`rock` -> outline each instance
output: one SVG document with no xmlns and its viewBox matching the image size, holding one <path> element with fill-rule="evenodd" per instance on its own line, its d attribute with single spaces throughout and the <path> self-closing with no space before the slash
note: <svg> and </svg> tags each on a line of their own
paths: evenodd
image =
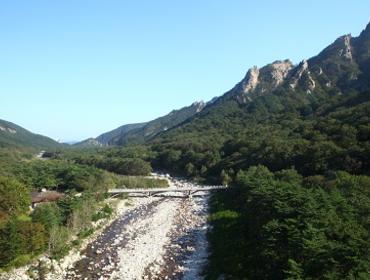
<svg viewBox="0 0 370 280">
<path fill-rule="evenodd" d="M 258 83 L 259 71 L 259 70 L 256 65 L 254 67 L 248 70 L 245 77 L 241 82 L 240 86 L 241 90 L 244 94 L 253 91 L 256 87 Z"/>
</svg>

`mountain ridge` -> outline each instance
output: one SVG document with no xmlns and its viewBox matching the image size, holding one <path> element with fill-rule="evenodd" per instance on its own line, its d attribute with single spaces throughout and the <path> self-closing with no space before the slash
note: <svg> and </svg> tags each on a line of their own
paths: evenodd
<svg viewBox="0 0 370 280">
<path fill-rule="evenodd" d="M 240 82 L 207 106 L 198 114 L 170 130 L 162 132 L 146 143 L 151 146 L 160 154 L 161 162 L 155 163 L 174 172 L 182 172 L 188 169 L 189 175 L 205 174 L 216 176 L 221 171 L 218 166 L 225 166 L 225 164 L 215 164 L 221 160 L 233 162 L 233 172 L 247 167 L 246 162 L 253 162 L 253 164 L 264 164 L 273 170 L 289 167 L 275 164 L 273 160 L 260 160 L 266 147 L 273 150 L 269 144 L 276 134 L 277 147 L 291 142 L 291 146 L 301 143 L 295 150 L 303 149 L 304 157 L 309 157 L 311 146 L 317 142 L 324 146 L 328 141 L 335 151 L 341 151 L 343 143 L 339 140 L 345 132 L 356 140 L 356 133 L 361 136 L 358 141 L 360 152 L 350 154 L 346 159 L 341 158 L 340 152 L 337 156 L 340 161 L 358 162 L 358 166 L 349 168 L 353 163 L 341 168 L 350 172 L 364 172 L 368 163 L 364 159 L 368 134 L 367 116 L 370 112 L 370 30 L 369 26 L 357 37 L 346 35 L 339 37 L 315 56 L 304 60 L 294 66 L 289 60 L 278 60 L 259 68 L 255 66 L 249 69 Z M 285 151 L 281 151 L 281 158 L 287 157 L 286 153 L 292 153 L 291 164 L 304 174 L 315 174 L 317 171 L 305 169 L 305 162 L 288 146 Z M 229 142 L 233 143 L 236 155 L 230 154 L 231 159 L 227 158 L 224 149 L 229 149 Z M 322 127 L 322 122 L 335 131 L 349 130 L 333 137 L 335 133 Z M 308 131 L 315 131 L 320 137 L 316 141 Z M 246 143 L 245 152 L 240 152 L 237 147 Z M 355 113 L 360 119 L 346 115 Z M 246 154 L 249 149 L 254 154 Z M 349 150 L 348 146 L 343 147 Z"/>
<path fill-rule="evenodd" d="M 95 138 L 90 138 L 75 144 L 74 147 L 99 147 L 113 145 L 122 145 L 134 143 L 135 144 L 141 144 L 162 132 L 172 128 L 176 126 L 202 111 L 206 104 L 204 101 L 197 101 L 188 106 L 182 107 L 182 108 L 173 110 L 167 114 L 150 121 L 142 123 L 128 124 L 123 125 L 111 131 L 102 134 Z"/>
<path fill-rule="evenodd" d="M 53 148 L 60 147 L 63 145 L 48 137 L 38 134 L 33 133 L 30 131 L 18 125 L 8 121 L 4 120 L 0 120 L 0 148 L 7 148 L 11 147 L 16 148 L 22 148 L 26 147 L 37 148 Z"/>
</svg>

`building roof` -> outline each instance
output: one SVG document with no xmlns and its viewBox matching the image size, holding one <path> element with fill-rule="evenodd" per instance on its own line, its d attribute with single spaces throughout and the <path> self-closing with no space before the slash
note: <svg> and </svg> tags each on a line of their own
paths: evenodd
<svg viewBox="0 0 370 280">
<path fill-rule="evenodd" d="M 50 202 L 59 200 L 60 198 L 64 196 L 64 194 L 59 192 L 53 191 L 46 191 L 42 192 L 35 192 L 31 193 L 31 202 L 33 203 Z"/>
</svg>

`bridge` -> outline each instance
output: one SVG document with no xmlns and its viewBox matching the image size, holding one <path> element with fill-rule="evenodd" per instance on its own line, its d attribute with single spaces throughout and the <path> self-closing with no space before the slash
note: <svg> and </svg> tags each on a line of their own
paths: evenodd
<svg viewBox="0 0 370 280">
<path fill-rule="evenodd" d="M 203 187 L 191 187 L 169 188 L 150 188 L 143 189 L 145 188 L 130 189 L 124 188 L 116 189 L 112 189 L 108 190 L 108 194 L 115 195 L 124 194 L 133 195 L 137 195 L 141 194 L 148 197 L 153 196 L 158 196 L 162 195 L 166 193 L 182 193 L 186 195 L 184 196 L 190 197 L 196 193 L 199 192 L 209 192 L 219 190 L 225 190 L 229 187 L 225 186 L 205 186 Z"/>
</svg>

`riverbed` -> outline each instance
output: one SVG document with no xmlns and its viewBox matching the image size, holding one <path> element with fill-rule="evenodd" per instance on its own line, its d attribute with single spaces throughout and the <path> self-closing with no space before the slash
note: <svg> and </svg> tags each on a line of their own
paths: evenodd
<svg viewBox="0 0 370 280">
<path fill-rule="evenodd" d="M 129 280 L 146 279 L 202 279 L 201 273 L 206 261 L 207 253 L 207 242 L 206 238 L 207 226 L 206 220 L 207 208 L 207 197 L 202 196 L 189 198 L 170 197 L 152 198 L 135 198 L 130 202 L 136 205 L 123 213 L 80 253 L 82 257 L 65 271 L 65 279 L 125 279 Z"/>
</svg>

